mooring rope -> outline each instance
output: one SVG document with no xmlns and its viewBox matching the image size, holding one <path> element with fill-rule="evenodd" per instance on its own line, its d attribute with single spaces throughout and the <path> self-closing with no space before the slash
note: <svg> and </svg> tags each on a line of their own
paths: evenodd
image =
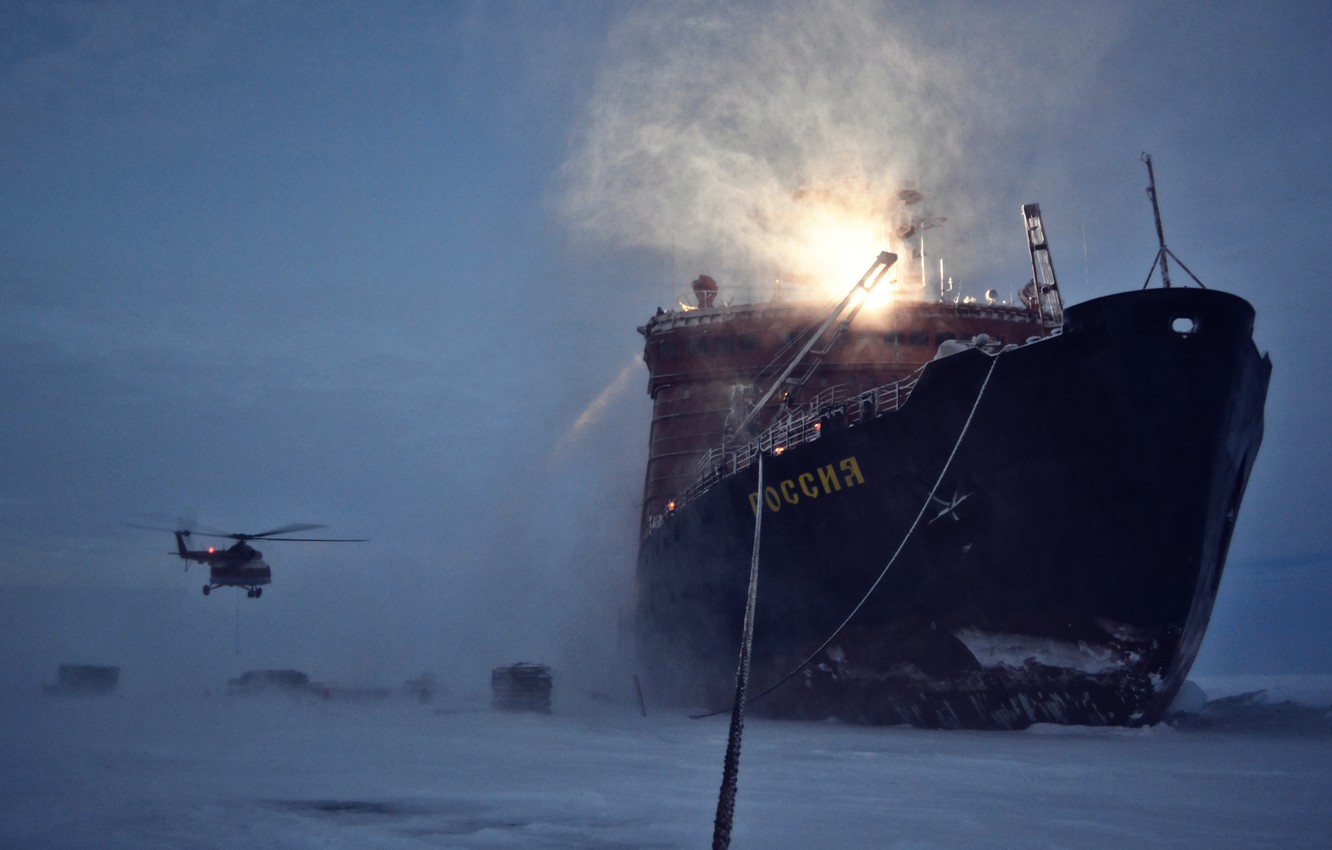
<svg viewBox="0 0 1332 850">
<path fill-rule="evenodd" d="M 772 692 L 803 670 L 836 639 L 869 599 L 898 558 L 918 526 L 948 471 L 968 431 L 981 400 L 985 392 L 1000 355 L 994 355 L 959 435 L 939 475 L 922 504 L 914 520 L 884 568 L 859 601 L 829 637 L 792 670 L 770 686 L 753 697 L 751 702 L 756 702 Z M 691 715 L 691 719 L 701 719 L 715 716 L 726 711 L 722 709 L 710 713 Z M 746 613 L 747 628 L 751 627 L 747 620 L 752 616 L 752 603 Z M 750 593 L 754 593 L 752 564 Z M 758 491 L 762 493 L 761 477 Z M 754 550 L 757 554 L 757 537 Z M 759 510 L 760 515 L 765 511 Z"/>
<path fill-rule="evenodd" d="M 750 665 L 758 575 L 761 528 L 763 509 L 756 512 L 747 599 L 736 679 L 736 689 L 718 804 L 714 823 L 713 850 L 725 850 L 729 847 L 737 786 L 739 760 Z M 761 456 L 758 461 L 758 487 L 761 494 L 763 485 L 763 466 Z"/>
</svg>

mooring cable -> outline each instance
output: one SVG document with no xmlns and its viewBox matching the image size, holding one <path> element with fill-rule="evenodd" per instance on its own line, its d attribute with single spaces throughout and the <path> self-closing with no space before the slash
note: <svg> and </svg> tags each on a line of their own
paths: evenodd
<svg viewBox="0 0 1332 850">
<path fill-rule="evenodd" d="M 724 763 L 722 784 L 714 823 L 713 850 L 725 850 L 729 847 L 737 786 L 739 761 L 749 674 L 757 588 L 762 517 L 763 511 L 756 512 L 747 599 L 736 679 L 736 691 Z M 763 484 L 763 465 L 761 455 L 758 460 L 758 486 L 761 493 Z"/>
<path fill-rule="evenodd" d="M 826 640 L 793 669 L 770 686 L 753 697 L 749 702 L 756 702 L 775 690 L 803 670 L 836 639 L 869 599 L 898 558 L 915 531 L 949 470 L 975 415 L 1000 355 L 992 355 L 991 363 L 956 441 L 944 465 L 911 525 L 887 563 L 860 600 Z M 690 715 L 691 719 L 702 719 L 722 714 L 726 709 L 721 709 L 707 713 Z M 751 566 L 751 581 L 750 594 L 754 593 L 756 559 Z M 751 602 L 746 613 L 747 628 L 752 628 L 752 624 L 748 622 L 754 608 Z M 759 492 L 762 493 L 761 466 Z M 755 546 L 755 560 L 758 546 L 756 535 Z M 757 511 L 760 516 L 765 512 L 761 509 Z"/>
</svg>

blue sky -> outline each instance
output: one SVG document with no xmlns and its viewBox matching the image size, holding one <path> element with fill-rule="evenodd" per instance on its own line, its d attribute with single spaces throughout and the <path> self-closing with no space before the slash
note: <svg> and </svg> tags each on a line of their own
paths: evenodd
<svg viewBox="0 0 1332 850">
<path fill-rule="evenodd" d="M 727 283 L 764 278 L 772 246 L 751 245 L 734 203 L 796 173 L 813 182 L 854 174 L 917 179 L 948 223 L 937 240 L 959 282 L 978 291 L 1026 278 L 1019 205 L 1040 202 L 1067 301 L 1141 286 L 1156 250 L 1140 151 L 1154 156 L 1169 247 L 1211 286 L 1244 295 L 1258 308 L 1257 342 L 1275 360 L 1267 429 L 1201 665 L 1331 669 L 1332 534 L 1317 508 L 1332 502 L 1327 321 L 1329 73 L 1332 17 L 1324 4 L 1152 3 L 733 4 L 509 3 L 4 3 L 0 5 L 0 530 L 0 585 L 151 596 L 146 614 L 176 623 L 196 650 L 230 648 L 236 611 L 207 599 L 165 554 L 170 539 L 124 527 L 139 512 L 193 512 L 202 523 L 248 532 L 300 520 L 373 541 L 353 547 L 269 545 L 276 585 L 243 621 L 298 665 L 340 628 L 363 632 L 369 660 L 428 664 L 439 646 L 575 653 L 609 642 L 630 574 L 649 403 L 634 328 L 705 270 Z M 150 640 L 102 613 L 88 632 L 136 644 Z"/>
</svg>

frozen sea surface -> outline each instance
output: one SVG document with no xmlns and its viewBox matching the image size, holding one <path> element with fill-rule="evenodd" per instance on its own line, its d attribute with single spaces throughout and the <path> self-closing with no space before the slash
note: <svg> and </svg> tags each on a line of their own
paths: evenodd
<svg viewBox="0 0 1332 850">
<path fill-rule="evenodd" d="M 359 704 L 309 699 L 200 698 L 150 699 L 126 695 L 98 699 L 8 698 L 0 741 L 0 846 L 31 848 L 440 848 L 695 848 L 709 846 L 727 732 L 726 718 L 696 721 L 665 712 L 642 718 L 632 707 L 561 705 L 550 715 L 498 713 L 477 705 L 444 707 L 398 699 Z M 1317 701 L 1324 696 L 1291 682 L 1214 709 L 1190 728 L 1098 729 L 1042 726 L 1011 733 L 949 732 L 750 720 L 745 727 L 733 848 L 1326 848 L 1332 827 L 1332 720 L 1308 702 L 1284 702 L 1283 691 Z"/>
</svg>

